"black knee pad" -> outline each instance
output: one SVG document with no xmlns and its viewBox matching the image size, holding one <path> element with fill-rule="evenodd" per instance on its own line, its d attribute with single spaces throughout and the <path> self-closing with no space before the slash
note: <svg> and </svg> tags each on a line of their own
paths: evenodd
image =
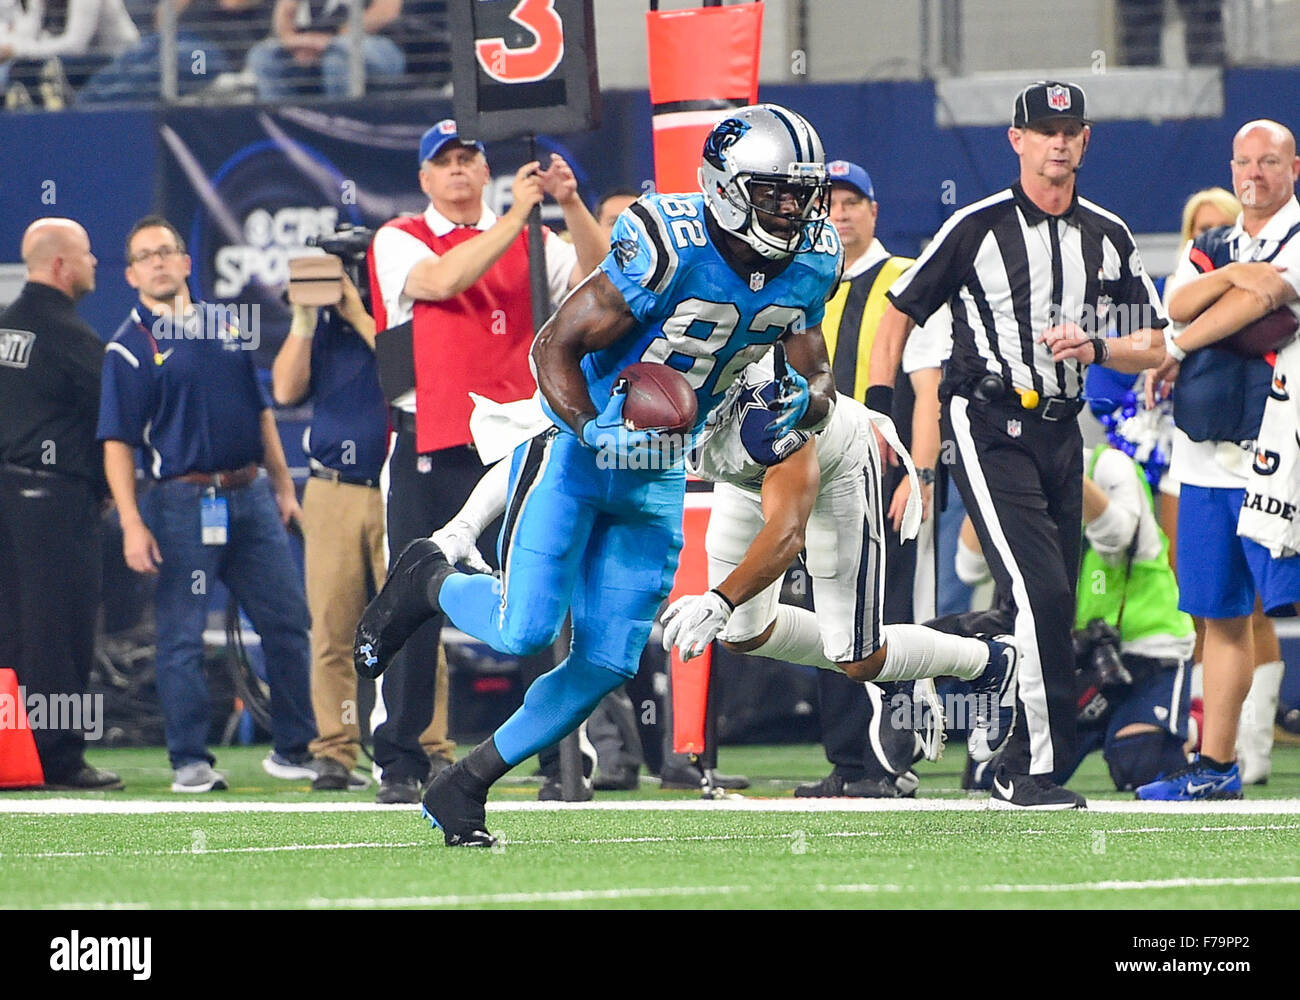
<svg viewBox="0 0 1300 1000">
<path fill-rule="evenodd" d="M 1187 761 L 1180 740 L 1170 732 L 1143 732 L 1116 739 L 1105 747 L 1103 753 L 1116 789 L 1122 791 L 1131 791 L 1185 765 Z"/>
</svg>

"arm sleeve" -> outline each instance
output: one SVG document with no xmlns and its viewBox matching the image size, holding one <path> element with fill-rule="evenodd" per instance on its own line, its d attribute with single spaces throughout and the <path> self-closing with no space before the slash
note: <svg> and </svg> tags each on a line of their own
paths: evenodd
<svg viewBox="0 0 1300 1000">
<path fill-rule="evenodd" d="M 642 323 L 654 316 L 676 270 L 677 255 L 653 210 L 638 201 L 619 215 L 611 234 L 611 249 L 599 266 L 623 296 L 635 318 Z"/>
<path fill-rule="evenodd" d="M 152 379 L 141 358 L 127 349 L 120 341 L 115 340 L 108 345 L 102 372 L 97 440 L 117 440 L 139 448 L 144 445 L 144 430 L 152 412 Z"/>
<path fill-rule="evenodd" d="M 413 309 L 413 301 L 404 291 L 405 284 L 411 270 L 418 261 L 429 256 L 436 256 L 432 250 L 418 239 L 398 229 L 388 226 L 380 229 L 375 237 L 373 249 L 376 275 L 379 285 L 379 290 L 388 318 L 388 325 L 392 327 L 405 320 L 394 320 L 395 316 L 407 317 Z"/>
<path fill-rule="evenodd" d="M 548 283 L 552 307 L 556 308 L 569 292 L 569 280 L 578 263 L 576 248 L 549 229 L 544 229 L 544 249 Z"/>
<path fill-rule="evenodd" d="M 1093 481 L 1107 496 L 1109 503 L 1103 514 L 1085 526 L 1085 534 L 1089 542 L 1106 562 L 1113 565 L 1123 560 L 1138 528 L 1142 506 L 1146 501 L 1137 478 L 1136 466 L 1120 452 L 1109 449 L 1101 454 L 1093 471 Z"/>
<path fill-rule="evenodd" d="M 1132 333 L 1139 329 L 1163 329 L 1169 322 L 1159 295 L 1145 269 L 1135 242 L 1126 225 L 1122 227 L 1122 234 L 1127 243 L 1122 256 L 1122 278 L 1124 285 L 1116 299 L 1134 308 L 1119 311 L 1117 317 L 1117 333 L 1122 336 Z"/>
<path fill-rule="evenodd" d="M 951 299 L 964 282 L 975 255 L 976 247 L 973 242 L 977 227 L 970 224 L 963 225 L 964 218 L 955 216 L 942 227 L 914 265 L 897 278 L 886 294 L 892 304 L 919 325 L 924 325 L 937 310 Z"/>
</svg>

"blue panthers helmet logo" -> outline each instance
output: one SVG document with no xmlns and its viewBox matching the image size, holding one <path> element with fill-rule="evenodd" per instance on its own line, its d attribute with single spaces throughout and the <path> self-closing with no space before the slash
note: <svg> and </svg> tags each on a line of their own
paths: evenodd
<svg viewBox="0 0 1300 1000">
<path fill-rule="evenodd" d="M 727 118 L 716 126 L 709 135 L 704 146 L 703 155 L 705 160 L 719 170 L 724 169 L 726 150 L 733 145 L 751 128 L 750 124 L 737 118 Z"/>
<path fill-rule="evenodd" d="M 736 401 L 740 422 L 740 434 L 742 446 L 753 461 L 765 467 L 776 465 L 790 456 L 811 439 L 812 434 L 803 431 L 793 430 L 780 435 L 770 427 L 780 414 L 781 406 L 776 400 L 780 392 L 779 382 L 769 380 L 746 386 Z"/>
</svg>

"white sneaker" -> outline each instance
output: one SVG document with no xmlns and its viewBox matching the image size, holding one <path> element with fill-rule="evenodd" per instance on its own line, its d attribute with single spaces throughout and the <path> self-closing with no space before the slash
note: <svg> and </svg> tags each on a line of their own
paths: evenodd
<svg viewBox="0 0 1300 1000">
<path fill-rule="evenodd" d="M 1274 735 L 1274 723 L 1285 666 L 1280 660 L 1256 667 L 1250 689 L 1242 708 L 1236 749 L 1243 785 L 1266 783 L 1271 774 L 1271 757 Z"/>
<path fill-rule="evenodd" d="M 217 790 L 226 790 L 228 786 L 224 775 L 216 771 L 204 760 L 175 769 L 171 791 L 178 793 L 202 793 Z"/>
<path fill-rule="evenodd" d="M 297 762 L 277 752 L 272 751 L 262 761 L 262 766 L 265 772 L 274 777 L 286 780 L 315 780 L 319 774 L 318 768 L 314 767 L 315 761 L 309 756 L 303 761 Z"/>
</svg>

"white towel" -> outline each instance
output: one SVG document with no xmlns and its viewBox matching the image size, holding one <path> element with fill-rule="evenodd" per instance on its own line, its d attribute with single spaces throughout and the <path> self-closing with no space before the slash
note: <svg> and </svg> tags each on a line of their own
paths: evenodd
<svg viewBox="0 0 1300 1000">
<path fill-rule="evenodd" d="M 475 406 L 470 416 L 469 427 L 480 458 L 484 465 L 490 465 L 513 452 L 518 445 L 542 432 L 552 425 L 541 406 L 539 393 L 522 400 L 500 403 L 470 391 Z"/>
<path fill-rule="evenodd" d="M 910 455 L 904 447 L 890 416 L 867 408 L 866 412 L 870 421 L 889 445 L 896 452 L 906 471 L 911 487 L 900 528 L 900 538 L 904 541 L 917 537 L 921 523 L 923 511 L 919 481 L 914 464 Z M 890 497 L 882 497 L 885 504 L 889 503 Z M 882 456 L 881 466 L 883 469 L 884 463 Z"/>
<path fill-rule="evenodd" d="M 1300 553 L 1300 340 L 1294 340 L 1278 352 L 1268 399 L 1266 403 L 1253 461 L 1248 471 L 1244 499 L 1238 522 L 1238 535 L 1252 539 L 1268 549 L 1275 559 Z"/>
</svg>

